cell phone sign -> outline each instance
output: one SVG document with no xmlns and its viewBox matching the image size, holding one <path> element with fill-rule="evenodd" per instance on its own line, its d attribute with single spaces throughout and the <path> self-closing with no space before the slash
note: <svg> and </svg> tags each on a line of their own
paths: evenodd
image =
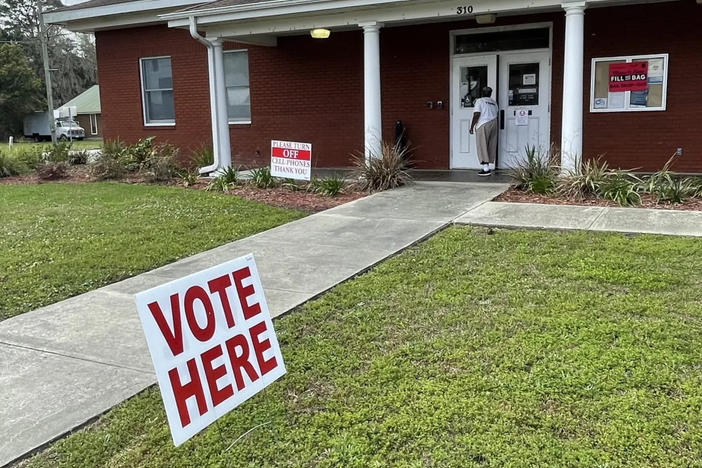
<svg viewBox="0 0 702 468">
<path fill-rule="evenodd" d="M 271 175 L 277 177 L 304 180 L 311 180 L 311 175 L 312 145 L 308 143 L 273 140 L 271 142 Z"/>
</svg>

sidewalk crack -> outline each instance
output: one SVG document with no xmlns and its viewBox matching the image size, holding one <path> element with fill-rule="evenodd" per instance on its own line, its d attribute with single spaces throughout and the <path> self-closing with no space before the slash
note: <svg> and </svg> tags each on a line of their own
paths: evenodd
<svg viewBox="0 0 702 468">
<path fill-rule="evenodd" d="M 148 371 L 139 368 L 101 361 L 73 355 L 58 352 L 49 350 L 36 348 L 32 347 L 4 341 L 0 341 L 0 345 L 4 345 L 10 347 L 38 352 L 80 361 L 103 365 L 107 366 L 136 372 L 147 375 L 154 375 L 153 371 Z"/>
<path fill-rule="evenodd" d="M 585 229 L 586 230 L 590 231 L 597 221 L 599 221 L 601 217 L 603 217 L 606 212 L 608 212 L 609 208 L 610 207 L 602 207 L 602 208 L 599 214 L 594 218 L 592 222 L 587 225 Z"/>
</svg>

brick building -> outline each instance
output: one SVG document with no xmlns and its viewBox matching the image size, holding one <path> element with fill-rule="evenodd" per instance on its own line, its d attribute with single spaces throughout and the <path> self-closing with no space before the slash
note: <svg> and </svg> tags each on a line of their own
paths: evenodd
<svg viewBox="0 0 702 468">
<path fill-rule="evenodd" d="M 101 115 L 99 89 L 99 85 L 94 85 L 74 98 L 64 104 L 63 107 L 76 108 L 76 113 L 74 119 L 85 131 L 86 138 L 97 137 L 101 137 Z"/>
<path fill-rule="evenodd" d="M 701 0 L 654 1 L 474 0 L 464 3 L 442 0 L 222 0 L 205 3 L 195 0 L 94 0 L 46 13 L 46 20 L 75 31 L 96 32 L 103 138 L 131 141 L 152 135 L 180 146 L 186 152 L 204 144 L 213 146 L 218 164 L 207 172 L 229 164 L 268 165 L 272 139 L 311 142 L 315 167 L 348 167 L 350 153 L 375 150 L 381 139 L 393 140 L 397 120 L 403 122 L 417 168 L 453 169 L 478 167 L 474 139 L 468 130 L 478 89 L 490 85 L 500 106 L 499 166 L 507 167 L 531 145 L 547 149 L 552 143 L 562 149 L 562 165 L 573 168 L 578 157 L 604 154 L 612 166 L 650 171 L 658 169 L 676 152 L 682 153 L 673 167 L 679 172 L 702 173 L 702 142 L 696 130 L 702 104 L 702 53 L 699 36 L 702 26 Z"/>
</svg>

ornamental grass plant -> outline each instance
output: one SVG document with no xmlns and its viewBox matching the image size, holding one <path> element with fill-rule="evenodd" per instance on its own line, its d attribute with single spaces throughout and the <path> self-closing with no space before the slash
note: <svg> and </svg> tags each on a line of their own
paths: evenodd
<svg viewBox="0 0 702 468">
<path fill-rule="evenodd" d="M 611 175 L 611 169 L 601 155 L 600 157 L 587 159 L 583 161 L 577 160 L 575 169 L 567 172 L 558 180 L 558 193 L 569 197 L 584 198 L 590 196 L 600 197 L 601 188 L 606 180 Z"/>
<path fill-rule="evenodd" d="M 354 175 L 358 181 L 358 185 L 361 190 L 371 192 L 381 191 L 399 187 L 406 184 L 412 179 L 408 171 L 408 157 L 411 152 L 410 147 L 390 144 L 386 142 L 382 142 L 379 153 L 371 154 L 369 158 L 362 152 L 358 152 L 352 156 L 352 161 L 355 168 Z"/>
<path fill-rule="evenodd" d="M 559 153 L 553 145 L 549 151 L 543 151 L 534 146 L 527 146 L 525 149 L 525 155 L 513 165 L 509 167 L 509 175 L 516 181 L 516 188 L 530 192 L 540 194 L 545 194 L 554 192 L 557 186 L 559 169 L 557 162 L 559 158 Z"/>
<path fill-rule="evenodd" d="M 674 154 L 666 163 L 661 170 L 642 178 L 638 186 L 640 192 L 653 195 L 658 203 L 670 203 L 674 204 L 681 203 L 689 198 L 701 196 L 702 184 L 697 178 L 683 177 L 671 170 L 676 157 Z"/>
</svg>

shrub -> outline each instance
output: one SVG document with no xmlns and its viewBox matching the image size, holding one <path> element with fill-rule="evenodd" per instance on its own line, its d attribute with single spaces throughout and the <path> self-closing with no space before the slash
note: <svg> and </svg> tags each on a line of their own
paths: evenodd
<svg viewBox="0 0 702 468">
<path fill-rule="evenodd" d="M 8 153 L 7 153 L 0 149 L 0 177 L 8 177 L 20 174 L 21 169 L 18 164 L 18 161 Z"/>
<path fill-rule="evenodd" d="M 24 148 L 20 147 L 16 147 L 11 150 L 6 150 L 0 149 L 0 178 L 25 174 L 34 171 L 42 159 L 42 149 L 34 147 Z"/>
<path fill-rule="evenodd" d="M 334 197 L 343 192 L 343 190 L 346 184 L 344 178 L 338 176 L 322 179 L 312 179 L 307 189 L 318 194 Z"/>
<path fill-rule="evenodd" d="M 207 191 L 211 191 L 226 192 L 230 189 L 230 184 L 226 182 L 223 178 L 219 177 L 214 177 L 208 184 L 205 189 Z"/>
<path fill-rule="evenodd" d="M 57 162 L 51 161 L 47 161 L 40 164 L 37 168 L 37 175 L 39 179 L 46 180 L 54 180 L 63 178 L 66 176 L 67 168 L 67 164 L 62 161 Z"/>
<path fill-rule="evenodd" d="M 58 141 L 55 145 L 51 145 L 45 153 L 45 157 L 48 161 L 55 162 L 68 162 L 70 157 L 70 153 L 71 143 L 67 141 Z"/>
<path fill-rule="evenodd" d="M 638 185 L 639 191 L 653 195 L 657 202 L 674 203 L 682 203 L 688 198 L 697 196 L 699 194 L 700 186 L 698 181 L 692 178 L 682 178 L 670 169 L 675 156 L 672 156 L 666 163 L 661 170 L 643 178 Z"/>
<path fill-rule="evenodd" d="M 297 180 L 289 178 L 284 178 L 281 184 L 282 187 L 291 191 L 296 192 L 302 190 L 304 187 Z M 307 186 L 308 189 L 312 183 L 315 179 L 313 178 Z"/>
<path fill-rule="evenodd" d="M 123 162 L 127 159 L 127 154 L 130 148 L 118 139 L 114 140 L 110 140 L 105 142 L 101 151 L 101 154 L 105 156 L 115 160 L 119 160 Z"/>
<path fill-rule="evenodd" d="M 155 137 L 151 136 L 140 140 L 132 146 L 125 146 L 123 155 L 122 156 L 123 163 L 127 171 L 133 172 L 137 172 L 144 169 L 148 169 L 155 163 L 157 148 L 154 147 L 153 141 Z"/>
<path fill-rule="evenodd" d="M 372 154 L 370 158 L 366 158 L 365 154 L 361 152 L 356 153 L 353 157 L 353 163 L 355 167 L 354 175 L 359 180 L 358 185 L 361 190 L 372 192 L 386 190 L 402 186 L 411 180 L 411 176 L 408 172 L 407 157 L 411 151 L 408 147 L 401 147 L 386 142 L 382 142 L 380 150 L 380 154 Z"/>
<path fill-rule="evenodd" d="M 675 204 L 683 202 L 689 198 L 697 196 L 699 192 L 700 188 L 698 184 L 694 179 L 688 178 L 671 178 L 671 179 L 656 187 L 654 193 L 657 201 L 662 202 Z"/>
<path fill-rule="evenodd" d="M 702 178 L 699 177 L 691 178 L 693 186 L 697 189 L 695 189 L 695 193 L 692 195 L 695 197 L 701 197 L 702 199 Z"/>
<path fill-rule="evenodd" d="M 278 180 L 271 175 L 270 168 L 266 166 L 256 169 L 252 169 L 251 174 L 250 183 L 254 184 L 257 188 L 273 188 L 279 185 Z"/>
<path fill-rule="evenodd" d="M 133 155 L 139 158 L 146 157 L 140 164 L 141 171 L 147 180 L 154 182 L 171 180 L 177 173 L 177 158 L 179 151 L 177 147 L 169 144 L 164 144 L 152 146 L 150 142 L 146 145 L 139 147 L 139 143 L 131 148 L 135 148 Z M 144 149 L 148 146 L 148 150 Z"/>
<path fill-rule="evenodd" d="M 214 161 L 214 156 L 213 149 L 204 145 L 192 152 L 188 164 L 189 168 L 193 169 L 197 169 L 211 165 Z"/>
<path fill-rule="evenodd" d="M 81 150 L 77 151 L 72 151 L 68 159 L 68 163 L 72 165 L 83 165 L 87 164 L 89 158 L 89 154 L 87 150 Z"/>
<path fill-rule="evenodd" d="M 584 197 L 589 196 L 599 196 L 601 186 L 610 175 L 611 171 L 603 157 L 600 156 L 594 159 L 589 159 L 583 162 L 578 161 L 576 165 L 576 170 L 569 172 L 559 180 L 557 190 L 562 194 L 568 196 Z"/>
<path fill-rule="evenodd" d="M 124 154 L 127 148 L 118 140 L 114 140 L 105 143 L 102 151 L 97 155 L 95 159 L 90 165 L 90 172 L 93 177 L 99 180 L 114 179 L 119 179 L 123 177 L 126 170 L 124 164 Z"/>
<path fill-rule="evenodd" d="M 153 145 L 154 136 L 139 140 L 136 144 L 130 146 L 123 143 L 119 139 L 105 142 L 103 149 L 91 165 L 91 172 L 96 179 L 118 179 L 124 176 L 125 172 L 139 172 L 147 181 L 168 181 L 178 174 L 177 165 L 178 148 L 169 144 Z"/>
<path fill-rule="evenodd" d="M 199 173 L 197 169 L 183 169 L 179 171 L 178 170 L 177 174 L 180 179 L 181 183 L 184 187 L 190 187 L 196 184 L 199 178 Z"/>
<path fill-rule="evenodd" d="M 600 196 L 604 198 L 615 202 L 623 206 L 637 205 L 641 203 L 641 197 L 637 190 L 640 180 L 628 171 L 622 170 L 615 170 L 610 172 L 601 185 L 599 191 Z"/>
<path fill-rule="evenodd" d="M 554 146 L 548 153 L 541 152 L 534 146 L 527 146 L 525 149 L 525 158 L 518 160 L 516 164 L 510 167 L 509 175 L 516 181 L 515 187 L 519 189 L 541 194 L 549 193 L 555 190 L 558 180 L 559 168 L 556 162 L 559 158 Z"/>
<path fill-rule="evenodd" d="M 218 177 L 220 178 L 229 185 L 233 185 L 239 183 L 239 172 L 238 168 L 236 168 L 229 166 L 221 171 Z"/>
</svg>

